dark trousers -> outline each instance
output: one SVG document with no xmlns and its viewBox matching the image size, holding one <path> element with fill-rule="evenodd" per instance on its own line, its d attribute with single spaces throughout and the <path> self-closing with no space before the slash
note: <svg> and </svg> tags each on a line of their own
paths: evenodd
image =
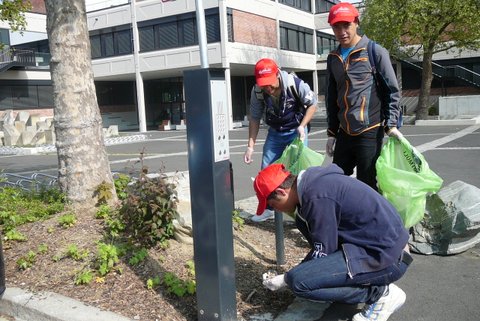
<svg viewBox="0 0 480 321">
<path fill-rule="evenodd" d="M 346 175 L 352 175 L 355 167 L 357 168 L 356 173 L 356 178 L 378 191 L 377 185 L 375 164 L 380 154 L 382 146 L 384 134 L 383 128 L 379 127 L 368 132 L 357 136 L 351 136 L 340 130 L 337 136 L 333 158 L 333 162 L 343 169 Z"/>
</svg>

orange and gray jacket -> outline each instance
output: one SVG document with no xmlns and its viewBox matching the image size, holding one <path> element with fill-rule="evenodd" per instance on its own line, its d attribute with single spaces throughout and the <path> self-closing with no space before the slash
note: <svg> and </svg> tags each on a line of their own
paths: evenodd
<svg viewBox="0 0 480 321">
<path fill-rule="evenodd" d="M 359 135 L 380 126 L 391 127 L 396 127 L 400 113 L 399 103 L 400 99 L 400 89 L 387 50 L 376 44 L 375 65 L 377 71 L 376 76 L 379 85 L 376 85 L 375 79 L 367 50 L 369 39 L 364 35 L 344 61 L 340 54 L 340 47 L 330 53 L 327 59 L 328 85 L 326 99 L 328 126 L 328 136 L 335 136 L 340 129 L 352 136 Z"/>
</svg>

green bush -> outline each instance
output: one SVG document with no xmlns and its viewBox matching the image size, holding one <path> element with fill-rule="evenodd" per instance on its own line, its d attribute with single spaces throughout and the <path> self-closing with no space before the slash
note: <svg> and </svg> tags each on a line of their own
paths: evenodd
<svg viewBox="0 0 480 321">
<path fill-rule="evenodd" d="M 431 116 L 438 116 L 439 114 L 439 110 L 438 105 L 431 105 L 428 109 L 428 115 Z"/>
<path fill-rule="evenodd" d="M 128 175 L 120 173 L 114 175 L 114 185 L 116 190 L 117 196 L 120 200 L 122 200 L 126 199 L 128 195 L 126 191 L 127 186 L 131 181 L 131 177 Z"/>
<path fill-rule="evenodd" d="M 176 187 L 173 183 L 168 182 L 163 176 L 150 178 L 143 174 L 140 179 L 127 186 L 127 197 L 123 202 L 119 212 L 122 221 L 125 225 L 125 232 L 139 243 L 145 246 L 154 246 L 160 243 L 164 243 L 173 236 L 174 229 L 173 225 L 173 221 L 178 215 L 176 208 L 178 201 Z"/>
</svg>

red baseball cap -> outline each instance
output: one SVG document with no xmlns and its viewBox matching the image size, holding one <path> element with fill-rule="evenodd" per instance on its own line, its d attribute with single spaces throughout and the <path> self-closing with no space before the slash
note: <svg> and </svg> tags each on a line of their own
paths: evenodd
<svg viewBox="0 0 480 321">
<path fill-rule="evenodd" d="M 263 213 L 267 206 L 267 199 L 270 194 L 283 183 L 286 178 L 290 175 L 290 172 L 286 170 L 283 164 L 272 164 L 260 171 L 254 181 L 253 186 L 257 196 L 259 203 L 257 209 L 257 216 Z"/>
<path fill-rule="evenodd" d="M 275 61 L 271 59 L 267 58 L 263 58 L 256 63 L 255 68 L 255 72 L 256 82 L 258 86 L 266 86 L 273 85 L 277 79 L 278 67 Z"/>
<path fill-rule="evenodd" d="M 335 5 L 330 9 L 328 18 L 328 22 L 331 26 L 339 22 L 353 22 L 359 17 L 359 13 L 357 9 L 351 4 L 346 2 L 342 2 Z"/>
</svg>

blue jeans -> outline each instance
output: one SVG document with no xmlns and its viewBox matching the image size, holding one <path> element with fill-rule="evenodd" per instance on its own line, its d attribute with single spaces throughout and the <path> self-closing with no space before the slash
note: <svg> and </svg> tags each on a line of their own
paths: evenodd
<svg viewBox="0 0 480 321">
<path fill-rule="evenodd" d="M 274 162 L 280 158 L 283 152 L 288 145 L 296 138 L 298 134 L 296 129 L 286 132 L 279 132 L 272 128 L 269 128 L 263 149 L 263 153 L 261 169 L 266 167 Z M 305 126 L 305 136 L 304 145 L 308 147 L 308 131 Z"/>
<path fill-rule="evenodd" d="M 343 251 L 339 250 L 327 256 L 303 262 L 286 273 L 286 282 L 295 295 L 309 300 L 320 301 L 340 302 L 350 304 L 365 303 L 370 304 L 377 301 L 383 294 L 387 285 L 396 281 L 401 278 L 408 268 L 407 264 L 400 260 L 396 263 L 382 270 L 375 272 L 357 274 L 352 278 L 349 277 Z"/>
</svg>

